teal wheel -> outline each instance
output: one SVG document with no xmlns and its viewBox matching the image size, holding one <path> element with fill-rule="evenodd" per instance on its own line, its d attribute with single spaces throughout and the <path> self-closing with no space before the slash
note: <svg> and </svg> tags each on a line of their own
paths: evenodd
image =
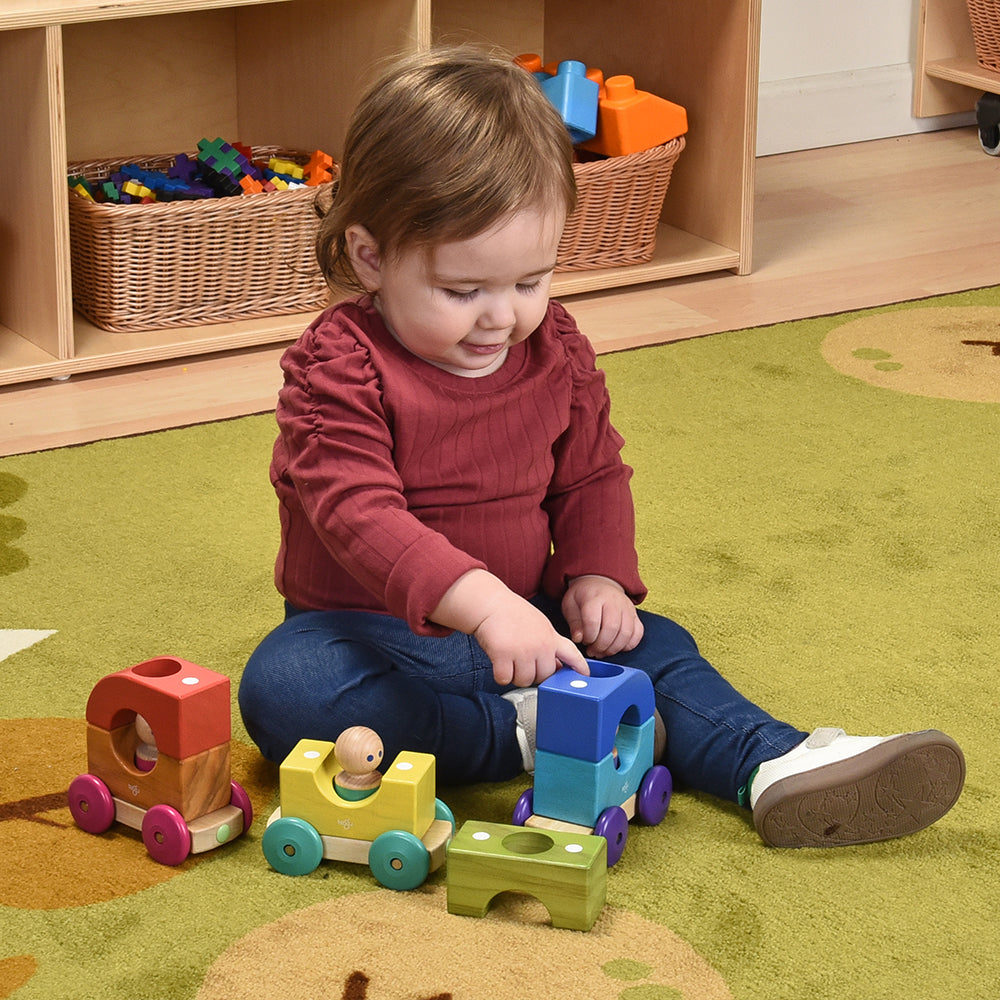
<svg viewBox="0 0 1000 1000">
<path fill-rule="evenodd" d="M 440 799 L 435 799 L 435 820 L 446 820 L 451 824 L 452 836 L 454 836 L 456 824 L 452 810 Z"/>
<path fill-rule="evenodd" d="M 426 881 L 430 865 L 430 854 L 424 844 L 414 835 L 405 831 L 396 830 L 383 833 L 373 841 L 369 854 L 369 863 L 372 873 L 378 882 L 387 888 L 404 891 L 415 889 Z"/>
<path fill-rule="evenodd" d="M 262 840 L 263 852 L 270 865 L 277 871 L 286 875 L 294 876 L 307 874 L 316 869 L 323 857 L 323 844 L 319 834 L 307 821 L 294 817 L 281 817 L 273 822 L 266 828 Z"/>
</svg>

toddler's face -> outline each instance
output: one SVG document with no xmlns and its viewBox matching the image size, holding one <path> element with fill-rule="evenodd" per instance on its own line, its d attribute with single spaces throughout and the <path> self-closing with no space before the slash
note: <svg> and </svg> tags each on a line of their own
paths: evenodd
<svg viewBox="0 0 1000 1000">
<path fill-rule="evenodd" d="M 480 377 L 500 368 L 510 347 L 528 338 L 544 317 L 556 254 L 565 219 L 561 211 L 551 213 L 527 208 L 509 216 L 485 232 L 469 239 L 440 245 L 429 251 L 412 249 L 380 262 L 376 302 L 391 332 L 404 347 L 435 366 L 458 375 Z"/>
</svg>

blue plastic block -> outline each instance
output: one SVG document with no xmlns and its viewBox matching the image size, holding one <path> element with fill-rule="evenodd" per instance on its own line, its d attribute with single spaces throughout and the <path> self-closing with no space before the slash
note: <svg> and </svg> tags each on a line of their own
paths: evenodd
<svg viewBox="0 0 1000 1000">
<path fill-rule="evenodd" d="M 636 727 L 654 716 L 654 699 L 652 683 L 643 671 L 589 659 L 591 676 L 585 677 L 568 668 L 560 669 L 540 685 L 538 690 L 537 749 L 596 763 L 609 755 L 615 745 L 618 727 L 621 721 Z"/>
<path fill-rule="evenodd" d="M 585 63 L 573 60 L 560 62 L 556 75 L 540 80 L 541 89 L 560 114 L 570 134 L 573 143 L 583 142 L 594 137 L 597 129 L 600 86 L 587 77 Z"/>
</svg>

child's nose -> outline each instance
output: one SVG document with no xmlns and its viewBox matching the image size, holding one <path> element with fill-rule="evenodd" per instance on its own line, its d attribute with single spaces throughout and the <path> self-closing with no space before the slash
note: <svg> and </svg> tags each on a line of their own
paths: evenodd
<svg viewBox="0 0 1000 1000">
<path fill-rule="evenodd" d="M 488 329 L 505 329 L 514 325 L 515 319 L 515 313 L 512 302 L 506 295 L 498 295 L 490 298 L 485 311 L 480 321 L 481 325 Z"/>
</svg>

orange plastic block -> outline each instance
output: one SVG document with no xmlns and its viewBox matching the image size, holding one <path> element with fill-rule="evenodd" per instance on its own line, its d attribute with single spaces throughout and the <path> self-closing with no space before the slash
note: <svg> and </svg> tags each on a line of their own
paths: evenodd
<svg viewBox="0 0 1000 1000">
<path fill-rule="evenodd" d="M 318 150 L 313 153 L 304 169 L 307 186 L 317 186 L 322 183 L 332 180 L 333 161 L 332 157 Z"/>
<path fill-rule="evenodd" d="M 229 678 L 179 658 L 164 656 L 145 661 L 125 670 L 108 675 L 97 682 L 88 700 L 86 718 L 91 725 L 110 731 L 133 722 L 136 714 L 143 715 L 153 732 L 160 752 L 181 760 L 228 742 L 231 738 Z"/>
<path fill-rule="evenodd" d="M 647 92 L 636 89 L 634 80 L 631 76 L 620 75 L 608 78 L 605 82 L 605 90 L 599 102 L 598 127 L 594 138 L 581 144 L 582 148 L 609 156 L 619 156 L 651 149 L 686 133 L 688 129 L 686 108 Z"/>
<path fill-rule="evenodd" d="M 264 187 L 262 183 L 249 175 L 245 175 L 239 179 L 239 184 L 245 194 L 260 193 L 264 191 Z"/>
</svg>

